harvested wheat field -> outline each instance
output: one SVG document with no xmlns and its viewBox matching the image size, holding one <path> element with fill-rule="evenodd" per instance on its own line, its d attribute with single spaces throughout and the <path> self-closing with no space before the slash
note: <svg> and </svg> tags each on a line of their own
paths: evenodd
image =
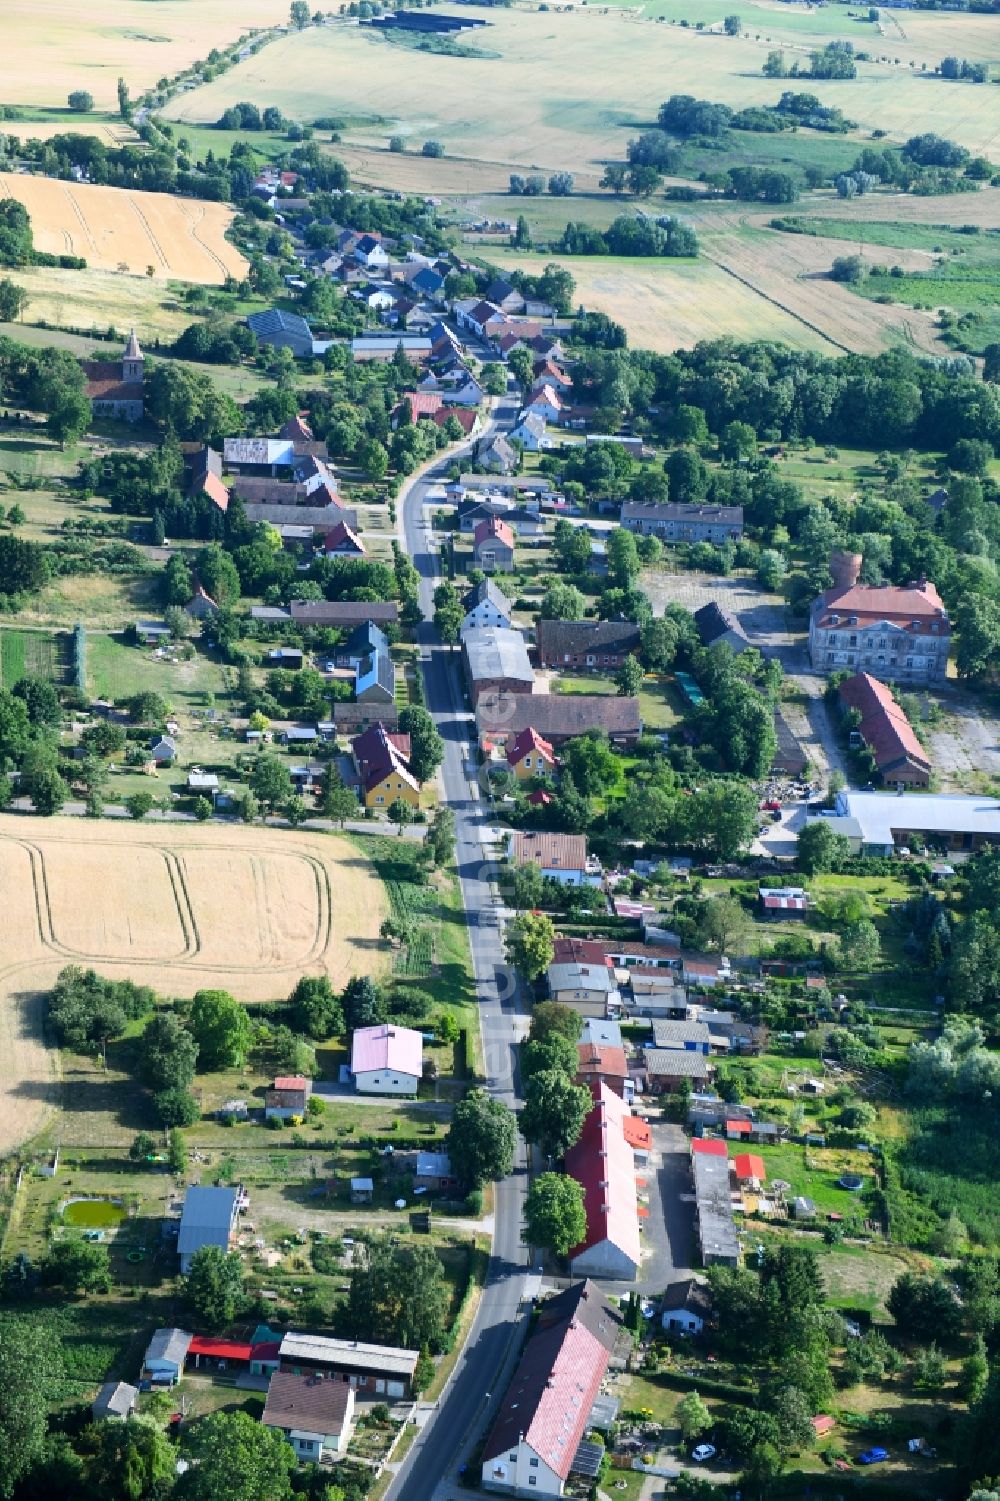
<svg viewBox="0 0 1000 1501">
<path fill-rule="evenodd" d="M 83 257 L 92 269 L 149 274 L 191 282 L 221 284 L 229 274 L 242 278 L 248 265 L 241 253 L 225 239 L 225 233 L 235 214 L 224 205 L 170 195 L 77 183 L 24 175 L 0 174 L 0 196 L 18 199 L 30 213 L 36 249 L 48 253 Z"/>
<path fill-rule="evenodd" d="M 665 354 L 701 341 L 729 336 L 737 340 L 776 339 L 796 348 L 836 352 L 822 335 L 704 258 L 692 263 L 640 258 L 621 259 L 600 257 L 526 256 L 515 251 L 488 250 L 490 264 L 503 268 L 515 266 L 530 273 L 539 273 L 550 259 L 569 270 L 576 284 L 575 300 L 589 309 L 605 313 L 627 328 L 630 345 Z"/>
<path fill-rule="evenodd" d="M 781 13 L 775 12 L 774 34 L 736 38 L 637 19 L 627 12 L 578 9 L 571 14 L 491 7 L 487 26 L 465 43 L 483 55 L 451 57 L 394 45 L 368 30 L 340 22 L 284 36 L 205 85 L 173 97 L 163 114 L 174 121 L 204 124 L 215 121 L 227 107 L 243 99 L 276 106 L 303 123 L 336 110 L 350 119 L 345 133 L 350 146 L 384 146 L 396 132 L 408 139 L 415 154 L 429 137 L 440 141 L 449 155 L 512 168 L 599 173 L 605 159 L 621 160 L 628 136 L 655 119 L 659 105 L 671 92 L 686 91 L 733 106 L 774 103 L 781 88 L 761 73 L 769 48 L 784 44 Z M 856 81 L 810 80 L 809 88 L 823 104 L 839 106 L 857 122 L 863 139 L 876 127 L 901 140 L 921 130 L 935 131 L 1000 161 L 1000 121 L 992 88 L 922 76 L 901 39 L 885 43 L 888 61 L 860 63 Z M 976 60 L 995 22 L 971 28 L 968 44 L 954 50 Z M 833 26 L 862 43 L 839 7 L 826 7 Z M 804 34 L 788 48 L 803 58 L 816 39 Z M 434 192 L 430 170 L 423 191 Z"/>
<path fill-rule="evenodd" d="M 113 823 L 91 824 L 68 818 L 6 817 L 0 825 L 0 889 L 4 891 L 6 940 L 0 974 L 0 1153 L 34 1133 L 59 1099 L 52 1058 L 42 1039 L 43 996 L 65 964 L 92 966 L 103 974 L 148 984 L 166 995 L 187 996 L 204 987 L 229 988 L 239 999 L 254 1002 L 286 996 L 302 973 L 325 973 L 338 988 L 353 974 L 381 967 L 379 927 L 387 909 L 384 889 L 363 855 L 347 839 L 263 828 Z"/>
<path fill-rule="evenodd" d="M 0 96 L 5 103 L 64 106 L 71 90 L 88 90 L 99 108 L 117 108 L 117 77 L 127 77 L 133 97 L 205 57 L 212 48 L 228 46 L 248 30 L 288 22 L 288 0 L 137 0 L 114 0 L 113 6 L 83 7 L 74 0 L 5 0 L 0 9 L 0 54 L 5 60 Z"/>
</svg>

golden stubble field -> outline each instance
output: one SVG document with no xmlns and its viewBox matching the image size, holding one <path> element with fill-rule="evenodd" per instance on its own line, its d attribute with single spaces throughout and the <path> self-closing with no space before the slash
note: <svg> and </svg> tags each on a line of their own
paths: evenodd
<svg viewBox="0 0 1000 1501">
<path fill-rule="evenodd" d="M 245 258 L 224 236 L 235 214 L 226 205 L 171 195 L 6 173 L 0 175 L 0 195 L 18 199 L 30 214 L 36 249 L 47 253 L 76 255 L 86 259 L 89 269 L 145 274 L 151 266 L 155 277 L 221 285 L 229 274 L 242 279 L 248 267 Z"/>
<path fill-rule="evenodd" d="M 0 822 L 0 888 L 4 895 L 4 943 L 0 969 L 0 1153 L 35 1133 L 60 1098 L 53 1058 L 42 1037 L 44 995 L 64 965 L 79 964 L 113 978 L 131 978 L 169 996 L 190 996 L 200 988 L 225 988 L 246 1002 L 286 997 L 302 973 L 325 974 L 340 988 L 352 974 L 376 971 L 385 965 L 378 930 L 387 909 L 384 888 L 364 856 L 346 839 L 264 828 L 122 823 L 6 816 Z"/>
<path fill-rule="evenodd" d="M 173 100 L 164 113 L 174 120 L 205 123 L 242 98 L 275 105 L 304 122 L 332 112 L 378 124 L 349 126 L 345 136 L 350 145 L 383 144 L 398 129 L 411 138 L 415 151 L 428 137 L 440 140 L 450 154 L 517 169 L 592 171 L 603 158 L 622 159 L 628 134 L 655 120 L 659 104 L 672 92 L 685 92 L 737 106 L 775 102 L 783 84 L 762 76 L 761 67 L 771 47 L 784 46 L 790 63 L 830 36 L 828 26 L 820 39 L 802 30 L 782 31 L 782 16 L 776 11 L 772 36 L 734 38 L 639 19 L 627 11 L 558 13 L 490 9 L 488 27 L 472 36 L 471 44 L 498 55 L 469 58 L 414 52 L 346 22 L 283 37 L 221 77 Z M 859 45 L 884 48 L 890 62 L 861 63 L 856 81 L 809 81 L 808 90 L 858 121 L 864 136 L 876 127 L 901 140 L 918 130 L 935 130 L 1000 160 L 1000 113 L 990 86 L 958 85 L 919 73 L 920 63 L 937 45 L 929 17 L 917 44 L 844 30 Z M 974 59 L 994 50 L 980 18 L 948 16 L 941 45 Z"/>
<path fill-rule="evenodd" d="M 288 0 L 115 0 L 92 8 L 70 0 L 4 0 L 0 8 L 0 97 L 5 103 L 64 107 L 70 91 L 88 90 L 99 108 L 117 108 L 117 78 L 124 75 L 134 97 L 164 77 L 169 77 L 206 57 L 211 48 L 229 45 L 247 30 L 288 22 Z"/>
</svg>

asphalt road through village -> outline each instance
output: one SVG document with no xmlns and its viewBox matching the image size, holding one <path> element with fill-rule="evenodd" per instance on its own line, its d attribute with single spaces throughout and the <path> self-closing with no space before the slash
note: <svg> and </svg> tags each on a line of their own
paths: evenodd
<svg viewBox="0 0 1000 1501">
<path fill-rule="evenodd" d="M 442 644 L 432 623 L 437 564 L 428 497 L 439 485 L 453 454 L 408 485 L 399 507 L 403 542 L 420 575 L 420 600 L 425 618 L 418 631 L 426 703 L 443 738 L 445 750 L 441 774 L 446 802 L 455 812 L 457 860 L 478 996 L 486 1078 L 490 1093 L 513 1107 L 517 1101 L 516 1041 L 524 1029 L 525 1010 L 519 989 L 512 988 L 503 955 L 502 929 L 496 887 L 489 877 L 498 852 L 490 837 L 489 805 L 481 800 L 474 759 L 475 724 L 465 707 L 458 651 Z M 429 1413 L 387 1493 L 387 1501 L 449 1501 L 458 1495 L 458 1472 L 465 1456 L 482 1433 L 503 1392 L 519 1348 L 529 1304 L 530 1255 L 521 1242 L 522 1207 L 527 1185 L 527 1165 L 521 1139 L 512 1176 L 496 1185 L 494 1238 L 485 1287 L 466 1346 L 435 1409 Z M 509 428 L 517 412 L 514 402 L 504 399 L 495 409 L 493 428 Z"/>
</svg>

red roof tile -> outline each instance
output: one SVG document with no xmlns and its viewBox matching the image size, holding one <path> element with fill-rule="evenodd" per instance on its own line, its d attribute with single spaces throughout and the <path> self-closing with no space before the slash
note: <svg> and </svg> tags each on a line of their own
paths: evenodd
<svg viewBox="0 0 1000 1501">
<path fill-rule="evenodd" d="M 728 1148 L 726 1142 L 720 1139 L 712 1138 L 694 1138 L 691 1142 L 691 1151 L 693 1155 L 700 1155 L 724 1157 L 728 1157 Z"/>
<path fill-rule="evenodd" d="M 588 1043 L 583 1043 L 578 1046 L 578 1074 L 582 1076 L 603 1075 L 624 1080 L 628 1075 L 628 1067 L 624 1048 Z"/>
<path fill-rule="evenodd" d="M 738 1181 L 755 1180 L 762 1182 L 766 1181 L 767 1176 L 765 1163 L 761 1155 L 749 1153 L 742 1153 L 734 1155 L 733 1162 L 733 1168 Z"/>
<path fill-rule="evenodd" d="M 542 756 L 550 765 L 554 764 L 555 758 L 552 745 L 537 733 L 534 728 L 530 726 L 518 734 L 507 749 L 507 761 L 512 766 L 516 766 L 524 757 L 532 751 Z"/>
<path fill-rule="evenodd" d="M 857 624 L 862 627 L 886 621 L 904 625 L 917 621 L 928 623 L 935 620 L 943 622 L 945 635 L 949 630 L 947 612 L 935 585 L 931 581 L 924 580 L 903 586 L 866 586 L 858 584 L 841 588 L 835 587 L 825 591 L 815 609 L 820 626 L 829 627 L 832 623 L 829 616 L 836 615 L 843 624 L 846 617 L 857 617 Z"/>
<path fill-rule="evenodd" d="M 840 701 L 850 709 L 856 709 L 861 716 L 859 732 L 872 752 L 878 769 L 889 767 L 907 759 L 929 772 L 932 764 L 915 734 L 904 712 L 886 685 L 868 673 L 859 673 L 841 683 L 839 690 Z"/>
<path fill-rule="evenodd" d="M 217 1358 L 246 1361 L 250 1361 L 253 1347 L 248 1343 L 213 1338 L 208 1336 L 193 1335 L 188 1350 L 189 1356 L 202 1355 Z"/>
<path fill-rule="evenodd" d="M 613 1090 L 602 1083 L 595 1088 L 595 1105 L 586 1118 L 580 1137 L 565 1157 L 565 1169 L 583 1187 L 587 1225 L 585 1239 L 570 1251 L 570 1258 L 605 1242 L 612 1244 L 638 1267 L 641 1257 L 633 1151 L 625 1139 L 623 1125 L 628 1109 Z"/>
</svg>

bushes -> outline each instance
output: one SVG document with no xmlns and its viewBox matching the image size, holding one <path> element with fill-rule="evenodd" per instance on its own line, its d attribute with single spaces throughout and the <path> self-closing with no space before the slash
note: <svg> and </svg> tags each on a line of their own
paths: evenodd
<svg viewBox="0 0 1000 1501">
<path fill-rule="evenodd" d="M 148 987 L 138 986 L 129 980 L 115 981 L 103 978 L 92 971 L 69 965 L 59 975 L 49 999 L 48 1021 L 58 1044 L 82 1052 L 94 1052 L 105 1038 L 121 1036 L 128 1022 L 148 1015 L 156 1003 L 155 993 Z"/>
</svg>

